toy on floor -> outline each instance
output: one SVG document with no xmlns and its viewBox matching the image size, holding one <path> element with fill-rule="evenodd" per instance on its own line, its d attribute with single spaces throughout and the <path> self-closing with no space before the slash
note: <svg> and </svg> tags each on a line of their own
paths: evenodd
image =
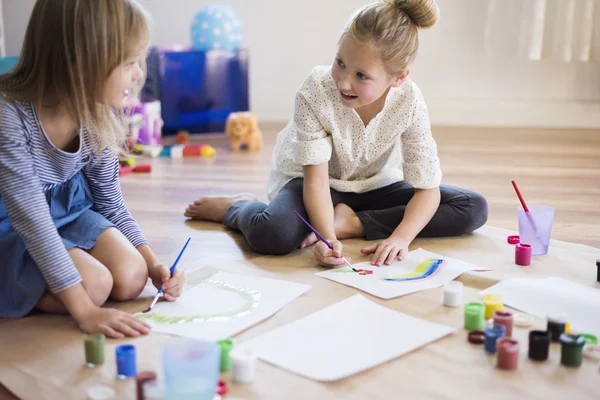
<svg viewBox="0 0 600 400">
<path fill-rule="evenodd" d="M 160 157 L 168 157 L 178 159 L 184 157 L 201 157 L 208 158 L 212 157 L 216 155 L 216 149 L 209 145 L 203 144 L 186 145 L 180 144 L 175 145 L 165 146 L 160 152 Z"/>
<path fill-rule="evenodd" d="M 257 117 L 249 112 L 234 112 L 229 115 L 226 122 L 226 134 L 230 137 L 231 143 L 231 149 L 235 152 L 240 151 L 244 146 L 249 151 L 257 151 L 263 148 L 263 143 L 262 134 L 259 128 Z"/>
<path fill-rule="evenodd" d="M 176 142 L 179 144 L 187 145 L 189 140 L 189 133 L 186 131 L 179 131 L 177 134 L 176 138 Z"/>
<path fill-rule="evenodd" d="M 135 158 L 130 156 L 124 155 L 119 156 L 119 175 L 123 175 L 131 173 L 150 173 L 152 168 L 150 164 L 136 165 Z"/>
</svg>

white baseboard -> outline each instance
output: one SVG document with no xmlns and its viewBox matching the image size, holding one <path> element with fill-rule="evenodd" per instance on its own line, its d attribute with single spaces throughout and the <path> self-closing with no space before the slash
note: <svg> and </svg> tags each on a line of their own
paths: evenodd
<svg viewBox="0 0 600 400">
<path fill-rule="evenodd" d="M 600 128 L 600 102 L 517 102 L 513 101 L 497 102 L 475 101 L 441 101 L 431 100 L 427 102 L 430 118 L 432 125 L 455 126 L 491 126 L 514 127 L 572 128 Z"/>
</svg>

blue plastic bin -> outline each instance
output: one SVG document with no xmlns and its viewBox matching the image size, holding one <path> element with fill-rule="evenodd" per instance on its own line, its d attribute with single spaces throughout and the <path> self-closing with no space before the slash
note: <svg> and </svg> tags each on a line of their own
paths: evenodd
<svg viewBox="0 0 600 400">
<path fill-rule="evenodd" d="M 148 56 L 148 77 L 141 97 L 143 101 L 161 100 L 162 117 L 164 121 L 163 135 L 173 134 L 180 130 L 186 130 L 194 133 L 223 132 L 228 115 L 235 111 L 249 111 L 248 66 L 248 55 L 246 51 L 212 50 L 207 52 L 194 50 L 174 51 L 164 51 L 153 48 Z"/>
</svg>

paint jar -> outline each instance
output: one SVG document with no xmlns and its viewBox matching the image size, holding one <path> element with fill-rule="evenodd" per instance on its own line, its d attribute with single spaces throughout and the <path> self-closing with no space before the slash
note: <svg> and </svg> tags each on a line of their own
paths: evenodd
<svg viewBox="0 0 600 400">
<path fill-rule="evenodd" d="M 529 332 L 529 346 L 528 355 L 530 359 L 537 361 L 544 361 L 548 359 L 550 343 L 551 341 L 551 333 L 547 331 L 534 330 Z"/>
<path fill-rule="evenodd" d="M 553 342 L 558 342 L 560 338 L 561 334 L 565 333 L 567 322 L 567 314 L 559 314 L 553 315 L 548 317 L 547 324 L 547 330 L 551 333 Z"/>
<path fill-rule="evenodd" d="M 484 305 L 480 303 L 476 302 L 470 302 L 465 305 L 464 320 L 464 328 L 468 330 L 482 330 L 484 325 Z"/>
<path fill-rule="evenodd" d="M 86 364 L 89 367 L 94 367 L 102 365 L 104 363 L 105 351 L 104 347 L 105 341 L 105 334 L 94 334 L 92 335 L 86 335 L 84 338 L 84 345 Z"/>
<path fill-rule="evenodd" d="M 495 311 L 493 315 L 493 323 L 495 327 L 499 325 L 504 325 L 506 329 L 505 336 L 512 337 L 513 320 L 513 316 L 511 312 L 507 311 Z"/>
<path fill-rule="evenodd" d="M 528 244 L 519 243 L 515 247 L 515 264 L 522 266 L 529 266 L 531 263 L 532 247 Z"/>
<path fill-rule="evenodd" d="M 226 339 L 218 341 L 218 343 L 221 348 L 221 361 L 220 368 L 222 372 L 229 371 L 232 369 L 232 363 L 230 357 L 230 353 L 234 346 L 234 341 L 231 339 Z"/>
<path fill-rule="evenodd" d="M 444 286 L 444 293 L 443 291 L 444 300 L 443 301 L 445 306 L 452 307 L 460 307 L 463 302 L 463 286 L 464 286 L 462 282 L 452 281 Z"/>
<path fill-rule="evenodd" d="M 185 400 L 189 399 L 202 400 L 212 400 L 218 384 L 221 360 L 221 348 L 217 342 L 206 342 L 188 339 L 183 339 L 166 344 L 162 351 L 162 359 L 164 372 L 165 396 L 166 400 Z"/>
<path fill-rule="evenodd" d="M 235 382 L 243 384 L 252 382 L 255 379 L 256 369 L 257 356 L 251 352 L 245 351 L 233 351 L 230 356 L 231 356 L 232 366 L 232 377 Z"/>
<path fill-rule="evenodd" d="M 554 210 L 551 206 L 537 205 L 530 205 L 528 214 L 520 206 L 518 210 L 518 220 L 520 243 L 528 243 L 531 247 L 531 254 L 534 256 L 546 255 L 548 251 L 554 216 Z"/>
<path fill-rule="evenodd" d="M 485 329 L 484 334 L 485 332 L 484 347 L 485 351 L 489 354 L 495 354 L 497 350 L 496 346 L 498 339 L 503 337 L 505 334 L 505 328 L 502 324 L 497 327 L 489 327 Z"/>
<path fill-rule="evenodd" d="M 483 303 L 485 307 L 485 312 L 484 316 L 486 320 L 492 318 L 494 312 L 497 311 L 502 310 L 503 306 L 502 300 L 500 296 L 498 296 L 491 294 L 486 294 L 483 298 Z"/>
<path fill-rule="evenodd" d="M 126 344 L 117 347 L 115 351 L 116 356 L 117 370 L 117 377 L 120 379 L 125 379 L 134 377 L 137 375 L 136 356 L 135 346 Z"/>
<path fill-rule="evenodd" d="M 514 370 L 518 367 L 519 349 L 519 343 L 515 340 L 509 337 L 502 337 L 497 342 L 498 357 L 497 355 L 497 368 L 505 370 Z"/>
<path fill-rule="evenodd" d="M 580 335 L 573 335 L 564 333 L 560 336 L 561 350 L 561 364 L 570 367 L 578 367 L 581 365 L 583 357 L 583 348 L 585 344 L 585 338 Z"/>
</svg>

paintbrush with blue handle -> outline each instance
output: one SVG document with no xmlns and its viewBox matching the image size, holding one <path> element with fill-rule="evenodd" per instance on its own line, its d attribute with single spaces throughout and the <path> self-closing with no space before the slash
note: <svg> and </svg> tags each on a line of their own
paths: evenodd
<svg viewBox="0 0 600 400">
<path fill-rule="evenodd" d="M 170 269 L 170 273 L 172 277 L 172 275 L 179 261 L 185 250 L 191 239 L 189 237 L 185 244 L 178 256 L 175 262 Z M 163 290 L 161 285 L 161 288 L 159 288 L 157 293 L 154 298 L 149 308 L 142 312 L 146 313 L 150 311 L 156 303 L 159 297 L 163 294 Z"/>
</svg>

